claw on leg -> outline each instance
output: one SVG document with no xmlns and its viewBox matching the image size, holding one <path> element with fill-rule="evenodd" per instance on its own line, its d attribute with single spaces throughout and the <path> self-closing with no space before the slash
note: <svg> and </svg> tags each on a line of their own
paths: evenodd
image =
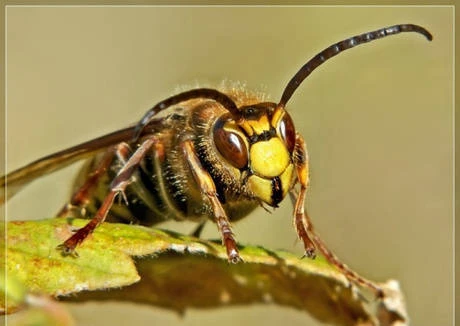
<svg viewBox="0 0 460 326">
<path fill-rule="evenodd" d="M 69 256 L 74 258 L 78 258 L 79 256 L 80 255 L 76 252 L 75 247 L 73 248 L 67 246 L 64 242 L 56 247 L 56 250 L 60 251 L 63 257 L 64 256 Z"/>
<path fill-rule="evenodd" d="M 315 248 L 311 248 L 313 249 L 306 249 L 303 256 L 301 257 L 302 259 L 305 258 L 315 259 L 316 257 L 316 252 Z"/>
<path fill-rule="evenodd" d="M 243 262 L 242 258 L 240 257 L 239 252 L 235 249 L 230 249 L 230 251 L 227 245 L 226 247 L 227 251 L 228 261 L 233 264 L 237 264 L 238 263 Z"/>
</svg>

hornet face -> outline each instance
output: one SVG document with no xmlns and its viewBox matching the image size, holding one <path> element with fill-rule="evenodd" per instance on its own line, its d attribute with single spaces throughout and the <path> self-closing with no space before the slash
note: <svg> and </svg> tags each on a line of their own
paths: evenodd
<svg viewBox="0 0 460 326">
<path fill-rule="evenodd" d="M 295 173 L 293 161 L 293 156 L 296 135 L 293 122 L 287 111 L 273 103 L 267 102 L 240 108 L 242 114 L 238 121 L 233 120 L 227 115 L 220 118 L 214 126 L 214 141 L 219 152 L 232 166 L 240 170 L 245 184 L 256 197 L 271 206 L 277 207 L 292 186 Z"/>
</svg>

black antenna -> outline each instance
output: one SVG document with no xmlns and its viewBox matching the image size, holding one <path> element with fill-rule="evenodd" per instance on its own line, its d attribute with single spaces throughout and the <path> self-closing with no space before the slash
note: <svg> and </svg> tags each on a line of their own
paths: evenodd
<svg viewBox="0 0 460 326">
<path fill-rule="evenodd" d="M 361 44 L 404 32 L 414 32 L 422 34 L 430 41 L 433 39 L 432 35 L 424 28 L 420 26 L 411 24 L 399 24 L 401 25 L 396 25 L 369 32 L 346 39 L 336 43 L 328 47 L 316 55 L 303 66 L 300 69 L 289 82 L 285 88 L 280 101 L 277 107 L 284 107 L 291 97 L 292 95 L 299 86 L 316 68 L 329 59 L 346 50 Z"/>
</svg>

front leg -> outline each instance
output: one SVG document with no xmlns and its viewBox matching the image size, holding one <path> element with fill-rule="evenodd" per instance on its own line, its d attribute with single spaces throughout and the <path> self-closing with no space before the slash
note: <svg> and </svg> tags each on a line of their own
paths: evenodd
<svg viewBox="0 0 460 326">
<path fill-rule="evenodd" d="M 306 252 L 305 255 L 312 257 L 311 252 L 308 251 L 309 246 L 317 247 L 329 263 L 333 265 L 351 281 L 363 286 L 367 287 L 373 291 L 379 299 L 384 296 L 382 288 L 375 283 L 366 279 L 355 272 L 341 261 L 326 245 L 320 237 L 315 231 L 312 223 L 308 215 L 305 211 L 304 206 L 305 195 L 308 183 L 308 162 L 305 142 L 301 136 L 297 133 L 296 142 L 296 151 L 294 157 L 300 189 L 295 206 L 295 224 L 299 236 L 304 242 Z"/>
<path fill-rule="evenodd" d="M 183 153 L 193 174 L 195 180 L 199 186 L 202 192 L 209 200 L 214 214 L 215 221 L 221 234 L 223 244 L 226 248 L 228 259 L 230 263 L 236 263 L 241 261 L 236 242 L 229 220 L 223 207 L 217 196 L 217 193 L 215 185 L 211 177 L 201 164 L 194 149 L 194 146 L 191 140 L 185 140 L 182 144 Z"/>
<path fill-rule="evenodd" d="M 305 251 L 304 256 L 310 258 L 315 258 L 316 254 L 315 245 L 312 239 L 310 238 L 309 233 L 313 231 L 313 227 L 308 217 L 305 213 L 304 205 L 309 179 L 308 156 L 305 143 L 300 134 L 297 134 L 295 148 L 293 158 L 294 156 L 294 163 L 297 174 L 297 178 L 300 184 L 300 191 L 298 194 L 293 187 L 290 193 L 292 198 L 295 198 L 294 211 L 294 226 L 297 232 L 299 239 L 303 242 Z"/>
</svg>

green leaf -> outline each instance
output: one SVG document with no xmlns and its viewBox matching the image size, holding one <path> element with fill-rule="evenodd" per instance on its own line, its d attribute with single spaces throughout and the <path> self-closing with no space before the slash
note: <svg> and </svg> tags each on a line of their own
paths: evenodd
<svg viewBox="0 0 460 326">
<path fill-rule="evenodd" d="M 239 251 L 245 263 L 229 264 L 224 249 L 219 242 L 206 241 L 163 230 L 130 225 L 105 223 L 99 226 L 94 233 L 77 248 L 79 258 L 64 256 L 55 248 L 70 236 L 74 228 L 82 227 L 88 220 L 47 219 L 39 221 L 7 223 L 7 273 L 22 284 L 29 293 L 39 293 L 74 301 L 104 299 L 142 302 L 182 312 L 189 308 L 216 308 L 225 306 L 258 303 L 269 303 L 287 306 L 306 311 L 320 320 L 340 325 L 375 325 L 378 319 L 356 287 L 352 286 L 344 276 L 320 257 L 314 260 L 304 259 L 284 251 L 271 251 L 260 247 L 242 246 Z M 402 304 L 396 300 L 402 296 L 393 281 L 392 309 L 384 302 L 379 303 L 378 317 L 388 319 L 391 326 L 394 320 L 407 320 Z M 19 308 L 18 300 L 9 300 L 8 304 L 0 302 L 8 312 Z M 369 303 L 377 303 L 372 297 Z"/>
</svg>

